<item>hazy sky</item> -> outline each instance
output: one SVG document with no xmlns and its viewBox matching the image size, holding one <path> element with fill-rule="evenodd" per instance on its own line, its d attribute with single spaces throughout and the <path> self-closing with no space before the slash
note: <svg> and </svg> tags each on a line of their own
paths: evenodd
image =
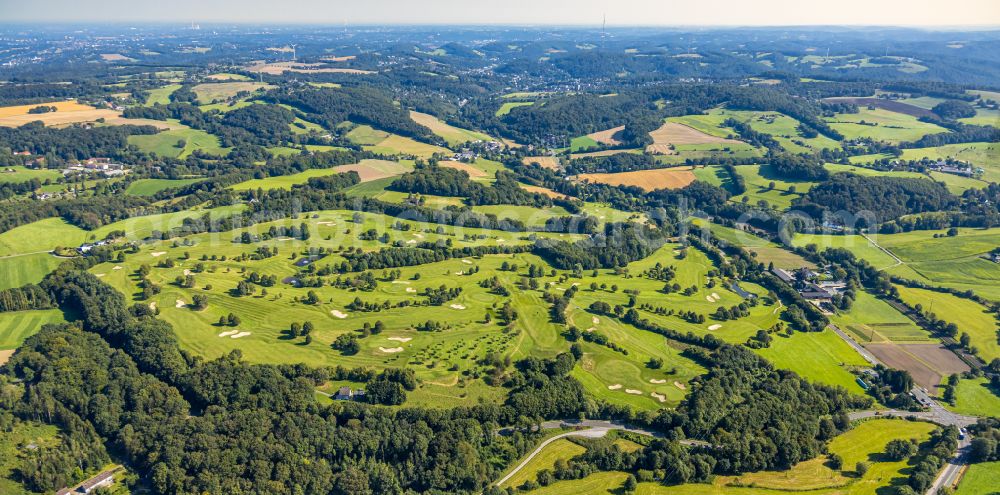
<svg viewBox="0 0 1000 495">
<path fill-rule="evenodd" d="M 67 22 L 119 21 L 196 22 L 308 23 L 355 24 L 580 24 L 599 25 L 605 12 L 609 25 L 841 25 L 1000 26 L 1000 0 L 800 0 L 425 0 L 52 0 L 0 0 L 0 22 L 34 21 Z"/>
</svg>

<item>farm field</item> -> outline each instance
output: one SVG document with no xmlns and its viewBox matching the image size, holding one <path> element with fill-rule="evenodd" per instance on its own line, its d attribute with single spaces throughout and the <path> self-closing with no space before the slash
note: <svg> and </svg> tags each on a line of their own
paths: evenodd
<svg viewBox="0 0 1000 495">
<path fill-rule="evenodd" d="M 960 414 L 987 416 L 1000 418 L 1000 391 L 991 389 L 989 380 L 985 378 L 976 378 L 974 379 L 961 379 L 955 391 L 956 403 L 953 407 L 945 402 L 941 402 L 946 408 Z"/>
<path fill-rule="evenodd" d="M 62 177 L 61 172 L 57 170 L 45 169 L 30 169 L 23 166 L 10 166 L 0 168 L 0 183 L 21 183 L 36 179 L 43 182 L 48 180 L 53 182 Z"/>
<path fill-rule="evenodd" d="M 747 190 L 744 194 L 732 197 L 730 201 L 742 201 L 745 196 L 748 202 L 756 205 L 763 201 L 769 206 L 778 210 L 786 210 L 790 208 L 792 202 L 800 197 L 810 189 L 816 183 L 805 181 L 790 181 L 781 178 L 771 171 L 771 165 L 743 165 L 736 167 L 736 171 L 744 178 Z M 774 189 L 770 187 L 772 181 L 775 185 Z"/>
<path fill-rule="evenodd" d="M 522 159 L 522 163 L 529 164 L 537 163 L 540 167 L 554 170 L 558 170 L 560 166 L 559 158 L 554 156 L 536 156 L 532 157 L 526 157 Z"/>
<path fill-rule="evenodd" d="M 248 66 L 246 69 L 250 72 L 260 72 L 270 75 L 280 75 L 287 72 L 310 74 L 324 73 L 365 74 L 373 74 L 373 71 L 346 68 L 328 67 L 323 67 L 327 64 L 319 63 L 305 63 L 289 61 L 268 63 L 264 62 L 257 62 Z"/>
<path fill-rule="evenodd" d="M 410 138 L 400 136 L 375 129 L 368 126 L 363 125 L 355 127 L 348 132 L 347 137 L 356 144 L 362 145 L 365 150 L 383 154 L 394 154 L 413 155 L 420 158 L 428 158 L 437 153 L 448 155 L 452 154 L 448 149 L 416 141 Z"/>
<path fill-rule="evenodd" d="M 831 321 L 857 341 L 861 343 L 898 342 L 933 342 L 932 336 L 907 317 L 896 310 L 886 302 L 864 291 L 858 291 L 854 303 L 849 311 L 839 313 L 831 317 Z"/>
<path fill-rule="evenodd" d="M 66 321 L 63 312 L 57 309 L 41 310 L 10 312 L 0 313 L 0 351 L 15 349 L 28 337 L 39 331 L 44 324 L 55 323 Z"/>
<path fill-rule="evenodd" d="M 412 120 L 430 129 L 435 134 L 446 140 L 449 146 L 458 146 L 470 141 L 491 141 L 492 139 L 488 135 L 478 132 L 455 127 L 442 121 L 435 116 L 414 111 L 410 111 L 410 116 Z"/>
<path fill-rule="evenodd" d="M 204 83 L 193 86 L 191 89 L 197 96 L 199 102 L 203 104 L 209 104 L 219 101 L 227 100 L 234 97 L 241 92 L 254 92 L 258 90 L 271 88 L 272 86 L 266 83 L 252 82 L 220 82 L 216 83 Z"/>
<path fill-rule="evenodd" d="M 148 95 L 145 104 L 147 106 L 152 106 L 157 104 L 166 105 L 170 103 L 170 95 L 177 90 L 181 88 L 181 84 L 171 84 L 156 88 L 148 91 Z"/>
<path fill-rule="evenodd" d="M 916 117 L 909 115 L 879 108 L 872 110 L 860 106 L 858 114 L 839 114 L 827 120 L 832 128 L 843 134 L 846 139 L 869 138 L 897 143 L 916 140 L 926 135 L 930 134 L 950 132 L 946 129 L 937 125 L 919 121 Z"/>
<path fill-rule="evenodd" d="M 502 485 L 499 487 L 519 487 L 526 481 L 535 479 L 539 471 L 546 469 L 552 470 L 557 460 L 567 461 L 586 452 L 585 448 L 569 440 L 563 438 L 554 441 L 547 446 L 524 467 Z"/>
<path fill-rule="evenodd" d="M 0 290 L 22 286 L 29 283 L 38 283 L 49 273 L 55 269 L 63 260 L 44 252 L 20 255 L 9 257 L 0 257 L 0 273 L 4 273 L 0 280 Z"/>
<path fill-rule="evenodd" d="M 114 120 L 120 119 L 120 114 L 114 110 L 106 109 L 100 109 L 73 101 L 64 101 L 15 106 L 0 107 L 0 126 L 17 127 L 33 121 L 42 121 L 48 126 L 57 126 L 75 123 L 93 122 L 99 119 Z M 39 106 L 51 106 L 56 107 L 57 111 L 38 114 L 30 114 L 29 110 Z"/>
<path fill-rule="evenodd" d="M 766 264 L 773 263 L 777 268 L 794 269 L 805 267 L 815 268 L 815 265 L 795 253 L 772 242 L 748 232 L 693 218 L 691 224 L 697 228 L 708 228 L 716 237 L 732 244 L 737 245 L 757 254 L 756 259 Z"/>
<path fill-rule="evenodd" d="M 905 477 L 908 470 L 906 461 L 888 461 L 880 456 L 891 439 L 914 439 L 921 443 L 928 438 L 934 426 L 928 423 L 899 420 L 880 419 L 863 422 L 830 441 L 830 451 L 841 456 L 845 469 L 841 471 L 831 469 L 823 464 L 825 457 L 802 462 L 787 471 L 750 473 L 740 476 L 717 476 L 712 483 L 665 486 L 655 483 L 640 483 L 635 493 L 639 495 L 792 495 L 796 494 L 827 495 L 874 495 L 882 492 L 887 480 Z M 528 492 L 533 495 L 611 495 L 620 493 L 620 488 L 627 475 L 619 472 L 598 472 L 580 480 L 560 481 L 546 487 Z M 853 473 L 853 468 L 859 460 L 871 463 L 868 472 L 858 479 Z"/>
<path fill-rule="evenodd" d="M 782 334 L 774 335 L 770 347 L 756 351 L 780 368 L 788 369 L 813 382 L 839 386 L 859 395 L 864 393 L 851 372 L 853 368 L 866 368 L 871 366 L 859 354 L 830 329 L 819 332 L 797 332 L 790 337 Z"/>
<path fill-rule="evenodd" d="M 659 189 L 678 189 L 688 185 L 696 179 L 691 167 L 673 167 L 669 168 L 615 173 L 599 173 L 581 174 L 577 176 L 577 180 L 598 183 L 603 183 L 613 185 L 622 185 L 639 187 L 648 191 Z"/>
<path fill-rule="evenodd" d="M 993 315 L 987 312 L 986 308 L 972 301 L 949 294 L 922 289 L 897 286 L 901 299 L 912 307 L 919 304 L 927 311 L 933 312 L 941 319 L 947 322 L 954 323 L 959 327 L 959 332 L 967 332 L 971 338 L 971 344 L 979 349 L 980 356 L 987 362 L 1000 356 L 1000 346 L 997 342 L 997 321 Z"/>
<path fill-rule="evenodd" d="M 514 109 L 520 107 L 526 106 L 530 106 L 535 103 L 530 101 L 525 101 L 513 102 L 507 101 L 509 102 L 503 102 L 496 112 L 495 111 L 495 116 L 500 117 L 504 116 L 510 113 Z"/>
<path fill-rule="evenodd" d="M 233 185 L 231 189 L 238 191 L 259 189 L 290 189 L 293 185 L 306 183 L 309 178 L 326 176 L 351 171 L 357 171 L 363 182 L 399 175 L 411 170 L 414 164 L 410 161 L 397 162 L 384 160 L 366 159 L 357 164 L 343 165 L 321 169 L 311 169 L 295 174 L 258 179 L 254 179 Z"/>
<path fill-rule="evenodd" d="M 822 251 L 828 248 L 841 248 L 849 250 L 858 257 L 867 261 L 878 269 L 884 269 L 896 265 L 896 261 L 888 254 L 880 249 L 872 242 L 860 235 L 825 235 L 796 233 L 792 239 L 792 245 L 796 247 L 805 247 L 811 244 L 815 245 L 818 251 Z"/>
<path fill-rule="evenodd" d="M 494 182 L 497 171 L 504 170 L 504 166 L 501 163 L 483 158 L 478 158 L 474 161 L 469 163 L 451 160 L 443 160 L 439 162 L 439 166 L 451 168 L 464 171 L 470 176 L 470 179 L 486 182 Z"/>
<path fill-rule="evenodd" d="M 888 367 L 909 371 L 913 378 L 914 383 L 928 390 L 932 394 L 939 394 L 941 380 L 949 375 L 969 371 L 969 367 L 951 351 L 940 344 L 921 344 L 884 342 L 868 344 L 864 347 Z"/>
<path fill-rule="evenodd" d="M 980 463 L 971 465 L 965 474 L 954 495 L 981 495 L 986 494 L 993 495 L 996 491 L 996 487 L 1000 485 L 1000 461 Z"/>
<path fill-rule="evenodd" d="M 128 137 L 128 142 L 143 151 L 171 158 L 183 158 L 200 149 L 204 153 L 223 156 L 229 153 L 229 149 L 221 147 L 218 137 L 202 130 L 189 128 L 162 131 L 152 135 L 136 135 Z M 183 146 L 177 146 L 183 142 Z"/>
<path fill-rule="evenodd" d="M 165 189 L 180 187 L 199 182 L 206 179 L 200 178 L 191 178 L 187 179 L 142 179 L 132 182 L 126 190 L 126 194 L 140 196 L 151 196 Z"/>
<path fill-rule="evenodd" d="M 904 149 L 900 158 L 904 160 L 941 159 L 952 158 L 969 162 L 985 170 L 982 180 L 989 182 L 1000 182 L 1000 143 L 993 143 L 979 142 L 977 143 L 963 143 L 924 148 Z M 860 164 L 871 163 L 876 160 L 886 158 L 892 158 L 887 155 L 860 155 L 849 158 L 851 162 Z"/>
<path fill-rule="evenodd" d="M 250 77 L 245 75 L 232 73 L 218 73 L 207 76 L 206 79 L 217 81 L 249 81 L 252 79 Z"/>
</svg>

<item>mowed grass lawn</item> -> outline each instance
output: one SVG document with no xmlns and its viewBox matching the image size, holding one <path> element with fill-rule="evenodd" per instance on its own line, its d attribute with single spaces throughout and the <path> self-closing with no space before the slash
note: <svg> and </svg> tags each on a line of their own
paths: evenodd
<svg viewBox="0 0 1000 495">
<path fill-rule="evenodd" d="M 890 440 L 897 439 L 914 439 L 920 442 L 926 441 L 935 426 L 929 423 L 900 420 L 878 419 L 861 423 L 831 441 L 829 447 L 830 452 L 840 455 L 843 459 L 844 471 L 836 471 L 824 465 L 825 456 L 800 463 L 786 471 L 750 473 L 739 476 L 716 476 L 711 483 L 664 486 L 657 483 L 640 483 L 635 493 L 641 495 L 788 495 L 792 494 L 827 495 L 874 495 L 884 493 L 888 487 L 905 478 L 908 471 L 907 461 L 891 462 L 880 456 Z M 529 492 L 533 495 L 619 495 L 627 474 L 619 472 L 598 472 L 580 480 L 563 481 Z M 870 462 L 868 473 L 859 478 L 852 472 L 858 461 Z"/>
<path fill-rule="evenodd" d="M 0 313 L 0 350 L 16 349 L 28 337 L 39 331 L 44 324 L 57 323 L 66 321 L 64 314 L 61 310 L 53 309 L 49 310 L 37 310 Z"/>
<path fill-rule="evenodd" d="M 965 474 L 955 494 L 956 495 L 992 495 L 998 492 L 1000 485 L 1000 461 L 972 464 Z"/>
<path fill-rule="evenodd" d="M 163 190 L 180 187 L 206 180 L 202 178 L 190 178 L 188 179 L 142 179 L 132 182 L 126 189 L 125 194 L 139 196 L 151 196 Z"/>
<path fill-rule="evenodd" d="M 45 252 L 9 257 L 0 257 L 0 271 L 3 275 L 0 279 L 0 290 L 18 287 L 31 283 L 38 283 L 49 273 L 59 266 L 63 260 Z"/>
<path fill-rule="evenodd" d="M 198 129 L 185 128 L 164 131 L 150 135 L 136 135 L 128 137 L 128 142 L 143 151 L 156 154 L 163 157 L 178 158 L 184 158 L 196 150 L 200 150 L 205 153 L 222 156 L 229 153 L 229 149 L 221 147 L 218 137 Z"/>
<path fill-rule="evenodd" d="M 529 106 L 533 105 L 535 103 L 529 101 L 525 102 L 504 102 L 498 109 L 495 113 L 495 116 L 502 117 L 510 113 L 514 109 L 518 107 Z"/>
<path fill-rule="evenodd" d="M 1000 347 L 997 336 L 997 321 L 993 314 L 989 313 L 986 308 L 973 301 L 961 298 L 950 294 L 915 288 L 906 287 L 897 285 L 901 299 L 911 306 L 920 304 L 925 311 L 930 311 L 936 314 L 939 319 L 956 324 L 959 329 L 959 333 L 965 332 L 969 334 L 971 339 L 971 345 L 977 348 L 980 356 L 988 363 L 995 358 L 1000 358 Z"/>
<path fill-rule="evenodd" d="M 850 370 L 854 368 L 871 366 L 859 354 L 830 329 L 819 332 L 798 332 L 790 337 L 783 335 L 773 335 L 771 347 L 757 350 L 757 352 L 780 368 L 788 369 L 813 382 L 839 386 L 859 395 L 864 393 Z"/>
<path fill-rule="evenodd" d="M 989 380 L 983 377 L 974 379 L 961 379 L 956 389 L 956 403 L 954 407 L 944 403 L 948 409 L 961 414 L 980 416 L 988 416 L 1000 418 L 1000 390 L 991 389 Z"/>
</svg>

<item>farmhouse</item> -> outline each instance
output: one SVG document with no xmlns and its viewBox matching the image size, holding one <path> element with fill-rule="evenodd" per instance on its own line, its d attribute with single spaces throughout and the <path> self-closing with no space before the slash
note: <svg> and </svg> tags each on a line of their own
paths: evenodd
<svg viewBox="0 0 1000 495">
<path fill-rule="evenodd" d="M 104 471 L 90 478 L 74 488 L 65 488 L 56 492 L 56 495 L 83 494 L 89 494 L 100 488 L 111 486 L 114 482 L 114 474 L 121 468 L 116 468 Z"/>
<path fill-rule="evenodd" d="M 364 390 L 352 390 L 349 386 L 345 386 L 338 389 L 337 393 L 333 396 L 334 400 L 357 400 L 363 398 L 365 394 Z"/>
</svg>

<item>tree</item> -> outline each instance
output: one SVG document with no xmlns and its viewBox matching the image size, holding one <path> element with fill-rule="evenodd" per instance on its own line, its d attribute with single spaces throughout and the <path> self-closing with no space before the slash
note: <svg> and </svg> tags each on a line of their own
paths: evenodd
<svg viewBox="0 0 1000 495">
<path fill-rule="evenodd" d="M 858 461 L 855 467 L 855 472 L 858 477 L 862 477 L 867 473 L 870 466 L 867 462 L 863 461 Z"/>
<path fill-rule="evenodd" d="M 624 483 L 622 487 L 625 493 L 634 493 L 637 487 L 637 480 L 633 474 L 629 474 Z"/>
<path fill-rule="evenodd" d="M 227 318 L 228 325 L 231 326 L 238 326 L 241 322 L 240 318 L 236 315 L 232 313 L 230 313 Z"/>
<path fill-rule="evenodd" d="M 904 439 L 893 439 L 886 445 L 885 454 L 890 460 L 897 461 L 902 461 L 914 455 L 917 451 L 917 446 L 911 441 Z"/>
</svg>

